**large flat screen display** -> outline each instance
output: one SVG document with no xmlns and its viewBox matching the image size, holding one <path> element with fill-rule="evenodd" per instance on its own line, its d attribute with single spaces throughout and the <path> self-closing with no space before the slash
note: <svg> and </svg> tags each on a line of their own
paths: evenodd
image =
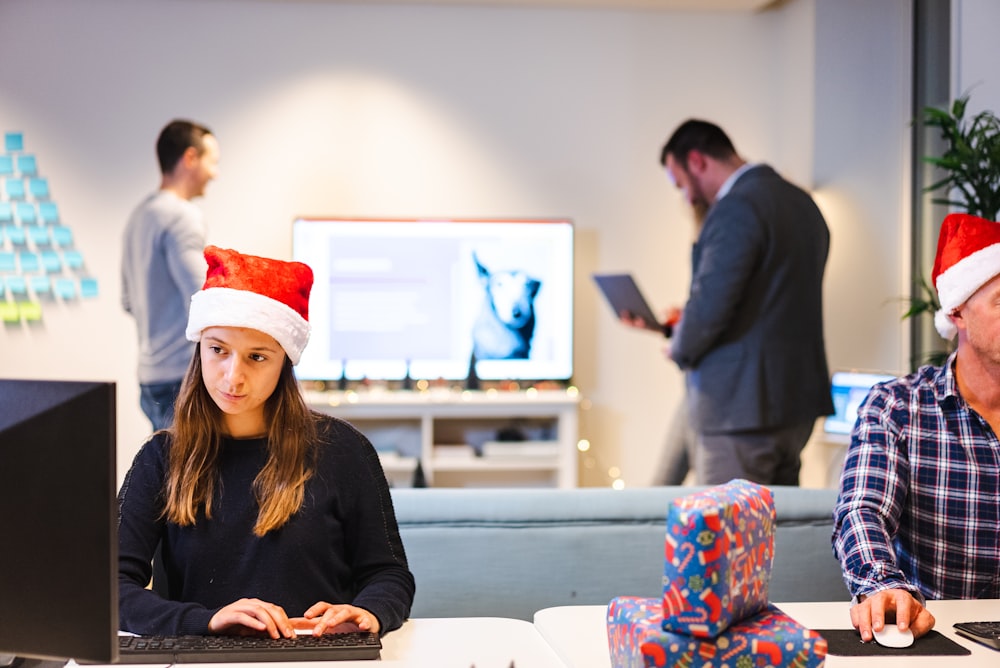
<svg viewBox="0 0 1000 668">
<path fill-rule="evenodd" d="M 573 225 L 569 219 L 382 219 L 300 218 L 293 222 L 293 258 L 313 267 L 315 281 L 310 301 L 311 339 L 296 370 L 300 380 L 395 380 L 404 378 L 457 380 L 467 377 L 474 355 L 476 376 L 488 380 L 567 380 L 572 376 L 573 266 Z"/>
</svg>

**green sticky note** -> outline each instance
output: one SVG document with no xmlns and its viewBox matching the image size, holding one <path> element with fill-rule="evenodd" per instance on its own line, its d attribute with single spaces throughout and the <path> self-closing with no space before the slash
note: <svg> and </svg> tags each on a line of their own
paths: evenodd
<svg viewBox="0 0 1000 668">
<path fill-rule="evenodd" d="M 20 320 L 18 305 L 16 303 L 4 301 L 0 301 L 0 319 L 4 322 L 16 322 Z"/>
<path fill-rule="evenodd" d="M 17 303 L 21 318 L 26 321 L 40 321 L 42 318 L 42 308 L 40 302 L 27 301 Z"/>
</svg>

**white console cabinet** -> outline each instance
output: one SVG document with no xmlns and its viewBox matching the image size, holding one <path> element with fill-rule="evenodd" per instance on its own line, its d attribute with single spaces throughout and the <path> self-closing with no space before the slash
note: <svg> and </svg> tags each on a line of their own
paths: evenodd
<svg viewBox="0 0 1000 668">
<path fill-rule="evenodd" d="M 367 436 L 379 452 L 388 479 L 393 486 L 412 486 L 418 465 L 427 486 L 459 487 L 543 486 L 569 488 L 577 486 L 578 395 L 574 387 L 566 390 L 482 391 L 461 391 L 439 388 L 425 391 L 388 390 L 334 391 L 305 391 L 305 397 L 311 408 L 349 421 Z"/>
</svg>

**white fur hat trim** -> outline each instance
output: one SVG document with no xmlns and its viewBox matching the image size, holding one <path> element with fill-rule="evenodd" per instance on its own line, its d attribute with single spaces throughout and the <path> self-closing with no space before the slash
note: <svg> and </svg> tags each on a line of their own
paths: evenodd
<svg viewBox="0 0 1000 668">
<path fill-rule="evenodd" d="M 311 325 L 296 310 L 281 302 L 256 292 L 214 286 L 192 295 L 186 336 L 189 341 L 200 341 L 202 331 L 206 328 L 216 326 L 241 327 L 258 330 L 271 336 L 281 345 L 293 364 L 297 364 L 310 337 Z"/>
</svg>

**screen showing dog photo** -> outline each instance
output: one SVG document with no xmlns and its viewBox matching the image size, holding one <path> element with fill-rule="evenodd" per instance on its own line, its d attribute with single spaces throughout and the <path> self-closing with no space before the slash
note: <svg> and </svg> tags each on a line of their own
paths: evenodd
<svg viewBox="0 0 1000 668">
<path fill-rule="evenodd" d="M 309 308 L 313 333 L 296 373 L 301 379 L 332 380 L 340 378 L 401 379 L 408 372 L 413 379 L 464 379 L 474 355 L 477 375 L 485 379 L 564 380 L 572 376 L 573 228 L 570 220 L 384 220 L 298 219 L 293 225 L 293 257 L 310 265 L 316 276 Z"/>
</svg>

